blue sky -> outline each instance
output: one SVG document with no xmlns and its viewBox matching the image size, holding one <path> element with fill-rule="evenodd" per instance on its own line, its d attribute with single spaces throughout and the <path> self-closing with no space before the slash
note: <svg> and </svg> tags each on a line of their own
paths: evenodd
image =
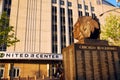
<svg viewBox="0 0 120 80">
<path fill-rule="evenodd" d="M 118 3 L 116 3 L 116 0 L 105 0 L 107 1 L 116 6 L 117 6 Z M 119 4 L 120 6 L 120 1 Z"/>
</svg>

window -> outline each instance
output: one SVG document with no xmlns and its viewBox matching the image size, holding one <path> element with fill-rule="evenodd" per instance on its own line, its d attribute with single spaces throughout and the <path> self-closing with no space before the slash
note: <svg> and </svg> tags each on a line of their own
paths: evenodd
<svg viewBox="0 0 120 80">
<path fill-rule="evenodd" d="M 89 16 L 89 13 L 87 12 L 84 13 L 86 14 L 84 15 Z"/>
<path fill-rule="evenodd" d="M 51 2 L 56 4 L 58 2 L 55 0 L 51 0 L 53 1 Z"/>
<path fill-rule="evenodd" d="M 52 19 L 55 24 L 57 21 L 57 16 L 54 16 L 53 14 Z"/>
<path fill-rule="evenodd" d="M 78 13 L 79 17 L 83 15 L 82 12 L 83 11 L 79 11 Z"/>
<path fill-rule="evenodd" d="M 3 76 L 4 74 L 4 68 L 1 68 L 0 66 L 0 78 L 1 78 L 5 77 Z"/>
<path fill-rule="evenodd" d="M 91 11 L 94 11 L 94 7 L 91 7 Z"/>
<path fill-rule="evenodd" d="M 20 70 L 18 69 L 20 68 L 14 68 L 13 73 L 13 77 L 19 77 Z"/>
<path fill-rule="evenodd" d="M 101 3 L 101 1 L 100 0 L 96 0 L 96 2 L 99 6 Z"/>
<path fill-rule="evenodd" d="M 68 9 L 68 15 L 69 27 L 69 37 L 70 43 L 71 45 L 74 41 L 73 34 L 72 30 L 73 32 L 73 16 L 72 9 Z"/>
<path fill-rule="evenodd" d="M 63 49 L 64 48 L 66 43 L 66 40 L 65 35 L 66 37 L 65 32 L 66 34 L 65 29 L 65 9 L 64 8 L 60 8 L 60 15 L 61 27 L 61 43 L 64 43 L 62 44 L 61 45 L 61 49 Z"/>
<path fill-rule="evenodd" d="M 64 5 L 64 1 L 61 0 L 60 3 L 62 5 Z"/>
<path fill-rule="evenodd" d="M 11 4 L 11 0 L 9 0 L 9 4 Z"/>
<path fill-rule="evenodd" d="M 53 53 L 57 53 L 57 7 L 53 6 L 52 7 L 52 51 Z"/>
<path fill-rule="evenodd" d="M 96 16 L 93 12 L 92 14 L 92 18 L 95 18 Z"/>
<path fill-rule="evenodd" d="M 85 10 L 88 10 L 88 6 L 86 4 L 85 6 Z"/>
<path fill-rule="evenodd" d="M 10 13 L 11 0 L 4 0 L 4 9 L 2 10 L 7 11 L 7 14 L 9 17 Z M 8 9 L 9 9 L 9 10 L 8 11 Z"/>
<path fill-rule="evenodd" d="M 70 2 L 68 2 L 68 6 L 72 6 L 72 3 Z"/>
<path fill-rule="evenodd" d="M 80 4 L 78 4 L 78 8 L 82 9 L 82 5 Z"/>
<path fill-rule="evenodd" d="M 0 51 L 6 51 L 6 44 L 5 44 L 0 47 Z"/>
</svg>

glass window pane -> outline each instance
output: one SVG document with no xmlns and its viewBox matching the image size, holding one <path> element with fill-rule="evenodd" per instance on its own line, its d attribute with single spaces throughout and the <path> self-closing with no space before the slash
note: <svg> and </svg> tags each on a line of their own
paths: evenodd
<svg viewBox="0 0 120 80">
<path fill-rule="evenodd" d="M 78 4 L 78 8 L 82 9 L 82 5 L 80 4 Z"/>
<path fill-rule="evenodd" d="M 85 6 L 85 10 L 88 10 L 88 6 L 86 4 Z"/>
<path fill-rule="evenodd" d="M 72 6 L 72 3 L 70 2 L 68 2 L 68 6 Z"/>
<path fill-rule="evenodd" d="M 57 3 L 57 1 L 56 0 L 52 0 L 52 3 Z"/>
</svg>

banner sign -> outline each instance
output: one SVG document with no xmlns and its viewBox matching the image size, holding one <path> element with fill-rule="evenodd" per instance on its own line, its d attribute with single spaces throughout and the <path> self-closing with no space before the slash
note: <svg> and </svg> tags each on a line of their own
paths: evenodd
<svg viewBox="0 0 120 80">
<path fill-rule="evenodd" d="M 28 53 L 24 52 L 26 53 L 16 52 L 0 52 L 0 60 L 3 59 L 28 59 L 41 60 L 62 60 L 62 54 L 57 54 L 53 53 L 55 54 L 51 53 Z"/>
</svg>

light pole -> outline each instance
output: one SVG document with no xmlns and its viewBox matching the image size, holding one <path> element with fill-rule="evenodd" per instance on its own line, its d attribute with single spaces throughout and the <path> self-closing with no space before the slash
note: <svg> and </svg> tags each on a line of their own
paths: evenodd
<svg viewBox="0 0 120 80">
<path fill-rule="evenodd" d="M 100 17 L 104 15 L 106 13 L 113 11 L 119 13 L 120 13 L 120 12 L 115 10 L 120 9 L 119 7 L 117 7 L 115 8 L 104 12 L 99 15 Z"/>
</svg>

